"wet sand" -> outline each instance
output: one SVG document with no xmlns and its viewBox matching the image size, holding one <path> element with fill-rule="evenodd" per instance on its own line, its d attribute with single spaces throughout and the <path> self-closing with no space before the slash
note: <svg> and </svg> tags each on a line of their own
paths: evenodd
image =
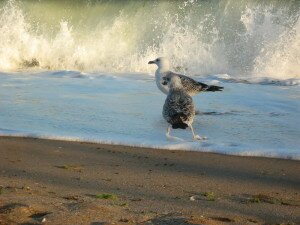
<svg viewBox="0 0 300 225">
<path fill-rule="evenodd" d="M 0 224 L 86 224 L 90 225 L 117 224 L 291 224 L 300 224 L 300 161 L 281 159 L 257 157 L 242 157 L 208 153 L 181 151 L 173 151 L 99 144 L 12 137 L 0 137 Z"/>
</svg>

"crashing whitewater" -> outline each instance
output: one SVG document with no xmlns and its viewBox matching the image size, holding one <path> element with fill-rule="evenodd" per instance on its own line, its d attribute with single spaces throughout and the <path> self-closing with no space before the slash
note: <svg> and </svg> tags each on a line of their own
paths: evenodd
<svg viewBox="0 0 300 225">
<path fill-rule="evenodd" d="M 247 1 L 239 2 L 228 0 L 212 1 L 187 1 L 183 2 L 165 1 L 47 1 L 25 1 L 9 0 L 0 2 L 0 71 L 7 71 L 25 70 L 32 67 L 44 70 L 76 70 L 90 72 L 137 72 L 150 73 L 151 69 L 144 63 L 158 56 L 165 56 L 171 59 L 174 69 L 192 75 L 228 74 L 234 78 L 240 78 L 267 77 L 281 80 L 300 78 L 300 2 L 296 0 L 284 1 Z"/>
</svg>

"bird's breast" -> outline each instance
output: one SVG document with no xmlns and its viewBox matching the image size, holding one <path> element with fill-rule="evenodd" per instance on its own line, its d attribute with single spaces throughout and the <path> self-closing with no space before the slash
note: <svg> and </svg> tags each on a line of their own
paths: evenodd
<svg viewBox="0 0 300 225">
<path fill-rule="evenodd" d="M 157 86 L 163 93 L 168 94 L 169 90 L 168 86 L 167 85 L 163 85 L 163 81 L 162 76 L 158 73 L 160 72 L 156 72 L 155 76 L 156 78 L 156 82 Z"/>
</svg>

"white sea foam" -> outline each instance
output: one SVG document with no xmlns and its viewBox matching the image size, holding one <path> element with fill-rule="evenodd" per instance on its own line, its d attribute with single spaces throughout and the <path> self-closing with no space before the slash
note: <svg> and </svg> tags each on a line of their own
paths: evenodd
<svg viewBox="0 0 300 225">
<path fill-rule="evenodd" d="M 153 78 L 145 74 L 108 74 L 84 73 L 72 71 L 39 72 L 35 74 L 26 73 L 0 74 L 0 135 L 24 136 L 64 140 L 87 141 L 111 144 L 119 144 L 142 147 L 152 147 L 164 149 L 174 149 L 215 152 L 237 155 L 249 155 L 300 159 L 299 147 L 300 143 L 298 138 L 300 131 L 297 124 L 299 113 L 299 86 L 292 86 L 262 85 L 226 82 L 219 80 L 219 84 L 225 87 L 224 92 L 212 93 L 204 93 L 194 97 L 198 113 L 193 126 L 198 134 L 207 136 L 208 140 L 200 142 L 192 141 L 191 132 L 186 130 L 174 130 L 174 135 L 183 138 L 184 142 L 171 142 L 166 139 L 165 134 L 167 125 L 161 116 L 162 106 L 166 96 L 158 91 Z M 218 78 L 214 77 L 202 80 L 207 83 Z"/>
<path fill-rule="evenodd" d="M 255 84 L 268 85 L 287 86 L 299 86 L 300 84 L 300 79 L 298 78 L 283 79 L 279 79 L 268 77 L 249 77 L 245 76 L 245 77 L 242 76 L 237 78 L 229 75 L 227 74 L 219 74 L 215 75 L 205 76 L 205 78 L 210 79 L 212 83 L 215 83 L 219 81 L 227 82 L 240 83 Z"/>
<path fill-rule="evenodd" d="M 197 143 L 191 143 L 191 141 L 187 141 L 184 143 L 161 143 L 149 142 L 144 142 L 139 139 L 128 140 L 128 138 L 122 139 L 118 138 L 102 139 L 95 139 L 78 137 L 68 136 L 42 135 L 22 133 L 18 133 L 4 132 L 0 129 L 0 136 L 7 137 L 21 137 L 36 138 L 52 140 L 72 141 L 79 142 L 86 142 L 102 144 L 115 145 L 123 145 L 132 147 L 151 148 L 167 150 L 195 151 L 202 152 L 210 152 L 230 155 L 249 156 L 290 159 L 300 160 L 300 153 L 296 152 L 292 153 L 285 150 L 283 151 L 275 151 L 274 149 L 266 150 L 268 149 L 254 150 L 253 151 L 252 147 L 247 147 L 248 150 L 244 150 L 245 147 L 238 146 L 242 149 L 233 151 L 226 146 L 221 147 L 217 144 Z"/>
</svg>

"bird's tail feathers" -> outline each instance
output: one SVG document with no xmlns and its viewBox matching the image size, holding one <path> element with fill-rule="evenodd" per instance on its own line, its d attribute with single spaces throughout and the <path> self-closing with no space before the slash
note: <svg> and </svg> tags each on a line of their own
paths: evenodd
<svg viewBox="0 0 300 225">
<path fill-rule="evenodd" d="M 183 122 L 182 117 L 185 116 L 181 113 L 177 114 L 173 119 L 172 124 L 172 128 L 175 129 L 185 129 L 189 126 L 187 124 Z"/>
<path fill-rule="evenodd" d="M 211 85 L 209 85 L 203 89 L 205 90 L 203 91 L 209 91 L 213 92 L 218 91 L 223 91 L 224 87 Z"/>
<path fill-rule="evenodd" d="M 187 124 L 183 123 L 175 123 L 177 124 L 172 124 L 172 128 L 175 129 L 185 129 L 189 126 Z"/>
</svg>

